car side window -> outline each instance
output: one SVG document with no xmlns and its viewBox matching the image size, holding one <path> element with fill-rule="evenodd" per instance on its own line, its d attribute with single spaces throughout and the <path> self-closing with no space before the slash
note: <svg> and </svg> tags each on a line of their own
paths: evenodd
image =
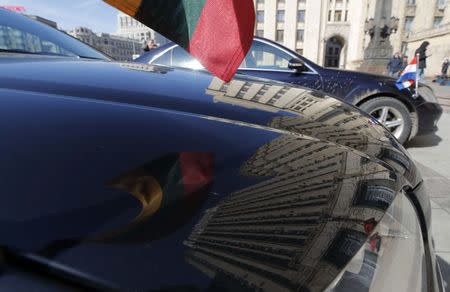
<svg viewBox="0 0 450 292">
<path fill-rule="evenodd" d="M 163 55 L 158 58 L 153 62 L 154 64 L 185 68 L 194 69 L 203 69 L 203 66 L 193 57 L 186 51 L 182 47 L 177 46 L 172 49 L 168 51 Z"/>
<path fill-rule="evenodd" d="M 249 51 L 245 59 L 246 68 L 253 69 L 279 70 L 289 70 L 288 66 L 289 62 L 292 58 L 292 56 L 285 52 L 271 45 L 266 44 L 258 41 L 254 41 L 252 46 Z"/>
<path fill-rule="evenodd" d="M 167 66 L 171 66 L 172 53 L 173 49 L 170 49 L 162 55 L 153 61 L 152 64 L 162 65 Z"/>
<path fill-rule="evenodd" d="M 190 55 L 182 48 L 178 46 L 177 46 L 173 49 L 172 54 L 172 66 L 179 67 L 185 67 L 184 65 L 187 63 L 195 59 Z"/>
<path fill-rule="evenodd" d="M 204 68 L 198 60 L 197 60 L 181 47 L 178 46 L 173 49 L 172 58 L 172 65 L 173 67 L 177 67 L 193 69 L 199 70 L 200 69 L 204 69 Z"/>
</svg>

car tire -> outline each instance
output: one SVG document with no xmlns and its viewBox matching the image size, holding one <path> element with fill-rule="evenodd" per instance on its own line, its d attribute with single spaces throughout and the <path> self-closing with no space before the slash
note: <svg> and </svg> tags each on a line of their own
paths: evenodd
<svg viewBox="0 0 450 292">
<path fill-rule="evenodd" d="M 390 97 L 379 97 L 370 100 L 360 105 L 360 108 L 364 111 L 370 114 L 380 121 L 397 139 L 401 144 L 405 143 L 409 140 L 412 129 L 412 118 L 410 113 L 408 109 L 405 104 L 398 100 Z"/>
</svg>

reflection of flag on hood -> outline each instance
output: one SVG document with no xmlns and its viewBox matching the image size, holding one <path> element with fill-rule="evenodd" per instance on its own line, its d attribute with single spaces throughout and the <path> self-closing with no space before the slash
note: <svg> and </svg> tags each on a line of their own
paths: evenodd
<svg viewBox="0 0 450 292">
<path fill-rule="evenodd" d="M 177 43 L 198 59 L 203 66 L 215 75 L 225 81 L 230 81 L 245 57 L 252 43 L 255 20 L 253 0 L 103 0 Z"/>
<path fill-rule="evenodd" d="M 408 66 L 405 69 L 402 73 L 399 79 L 397 80 L 396 85 L 399 90 L 400 90 L 411 87 L 414 83 L 416 79 L 417 69 L 417 57 L 415 56 Z"/>
<path fill-rule="evenodd" d="M 168 154 L 153 161 L 130 171 L 113 180 L 109 185 L 128 192 L 141 202 L 142 206 L 141 213 L 128 225 L 118 230 L 99 236 L 96 240 L 124 240 L 133 241 L 144 238 L 148 240 L 162 237 L 175 231 L 188 221 L 198 212 L 207 198 L 214 179 L 214 158 L 212 153 L 183 152 L 178 154 Z"/>
</svg>

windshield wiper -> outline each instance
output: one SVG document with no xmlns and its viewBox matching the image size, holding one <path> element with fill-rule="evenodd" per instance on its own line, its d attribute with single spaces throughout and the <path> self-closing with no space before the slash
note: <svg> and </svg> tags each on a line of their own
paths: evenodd
<svg viewBox="0 0 450 292">
<path fill-rule="evenodd" d="M 16 53 L 21 54 L 40 55 L 58 56 L 65 57 L 77 57 L 81 59 L 103 60 L 106 60 L 98 57 L 94 57 L 81 55 L 73 55 L 73 56 L 55 53 L 49 52 L 33 52 L 25 50 L 17 49 L 0 49 L 0 53 Z"/>
<path fill-rule="evenodd" d="M 25 51 L 27 50 L 13 49 L 0 49 L 0 53 L 13 53 L 30 54 L 34 54 L 33 52 Z"/>
<path fill-rule="evenodd" d="M 106 60 L 98 57 L 94 57 L 88 56 L 78 55 L 77 57 L 81 59 L 85 59 L 98 60 Z"/>
</svg>

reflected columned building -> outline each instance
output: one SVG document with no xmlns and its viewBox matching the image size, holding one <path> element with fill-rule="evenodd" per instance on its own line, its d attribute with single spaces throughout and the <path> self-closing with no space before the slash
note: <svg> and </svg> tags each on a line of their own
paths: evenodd
<svg viewBox="0 0 450 292">
<path fill-rule="evenodd" d="M 238 286 L 253 290 L 276 291 L 322 290 L 332 281 L 365 240 L 368 222 L 378 222 L 395 196 L 398 186 L 388 169 L 340 146 L 330 147 L 329 143 L 318 139 L 293 133 L 280 136 L 259 148 L 241 167 L 241 174 L 262 179 L 262 181 L 244 189 L 236 191 L 226 197 L 217 206 L 206 211 L 184 244 L 188 247 L 185 260 L 216 281 L 225 278 Z M 331 113 L 326 108 L 339 109 L 339 102 L 323 99 L 301 89 L 295 90 L 297 96 L 288 100 L 283 94 L 295 94 L 281 91 L 284 89 L 263 88 L 257 89 L 242 83 L 232 84 L 220 90 L 237 93 L 235 98 L 223 94 L 215 95 L 215 101 L 242 102 L 259 98 L 267 101 L 263 106 L 284 102 L 288 106 L 303 106 L 303 110 L 316 111 L 318 116 Z M 345 122 L 355 127 L 359 127 L 344 110 L 339 116 L 330 114 L 324 129 Z M 284 119 L 276 119 L 270 123 L 283 123 Z M 313 126 L 305 120 L 300 126 Z M 354 137 L 356 143 L 361 143 L 361 137 Z"/>
<path fill-rule="evenodd" d="M 401 147 L 392 136 L 388 135 L 384 128 L 368 115 L 366 119 L 362 119 L 360 112 L 354 110 L 352 106 L 340 101 L 300 87 L 290 87 L 283 83 L 272 82 L 272 84 L 244 81 L 238 79 L 225 83 L 218 78 L 214 78 L 207 90 L 208 94 L 212 95 L 215 101 L 274 112 L 284 111 L 293 115 L 286 114 L 277 116 L 270 121 L 267 126 L 277 129 L 296 133 L 307 139 L 326 141 L 363 152 L 386 162 L 408 178 L 416 177 L 417 173 L 413 172 L 409 164 L 409 159 L 400 151 L 393 149 L 390 145 L 395 144 Z"/>
<path fill-rule="evenodd" d="M 378 222 L 395 195 L 395 187 L 389 171 L 358 156 L 342 152 L 335 155 L 327 154 L 320 146 L 321 142 L 312 142 L 286 136 L 282 136 L 263 147 L 243 165 L 241 172 L 245 175 L 269 177 L 262 182 L 231 194 L 214 208 L 208 210 L 185 243 L 189 248 L 186 255 L 186 260 L 212 278 L 225 276 L 252 289 L 261 289 L 271 291 L 289 291 L 301 289 L 316 290 L 323 289 L 335 276 L 361 245 L 365 237 L 365 222 L 372 221 Z M 290 156 L 301 164 L 284 167 L 285 162 L 281 158 Z M 272 156 L 266 149 L 275 149 L 276 156 Z M 289 144 L 295 143 L 300 148 L 290 149 Z M 263 153 L 267 154 L 265 160 L 259 156 Z M 303 287 L 303 283 L 309 283 L 310 287 Z M 265 169 L 276 169 L 273 173 Z M 280 167 L 273 166 L 278 162 Z"/>
</svg>

